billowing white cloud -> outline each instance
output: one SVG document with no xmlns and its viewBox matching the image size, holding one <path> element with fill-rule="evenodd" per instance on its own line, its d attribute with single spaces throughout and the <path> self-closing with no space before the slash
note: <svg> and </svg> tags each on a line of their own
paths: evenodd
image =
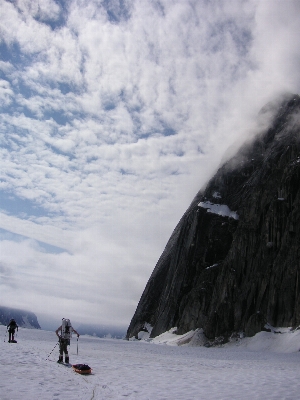
<svg viewBox="0 0 300 400">
<path fill-rule="evenodd" d="M 0 80 L 0 105 L 2 106 L 6 106 L 12 103 L 13 92 L 8 81 L 4 80 Z"/>
<path fill-rule="evenodd" d="M 2 112 L 0 116 L 1 144 L 0 188 L 2 197 L 0 220 L 0 228 L 20 236 L 3 236 L 0 245 L 1 304 L 19 306 L 60 319 L 59 312 L 79 320 L 124 325 L 129 322 L 148 278 L 174 227 L 196 193 L 217 168 L 228 147 L 257 132 L 255 117 L 262 106 L 282 92 L 300 92 L 300 53 L 298 43 L 300 24 L 299 2 L 240 0 L 221 2 L 164 0 L 158 1 L 89 1 L 73 0 L 68 3 L 48 0 L 20 0 L 13 2 L 0 0 L 1 23 L 0 98 Z"/>
<path fill-rule="evenodd" d="M 15 0 L 15 6 L 17 10 L 27 17 L 30 16 L 37 19 L 42 20 L 40 21 L 56 20 L 59 18 L 59 14 L 61 10 L 59 6 L 55 1 L 51 0 L 38 0 L 34 1 L 28 0 Z"/>
</svg>

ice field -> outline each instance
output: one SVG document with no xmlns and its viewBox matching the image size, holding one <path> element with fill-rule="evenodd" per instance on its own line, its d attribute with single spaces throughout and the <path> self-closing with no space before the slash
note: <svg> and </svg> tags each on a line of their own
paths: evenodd
<svg viewBox="0 0 300 400">
<path fill-rule="evenodd" d="M 18 344 L 7 343 L 6 326 L 0 326 L 1 344 L 1 361 L 0 396 L 1 400 L 27 400 L 31 399 L 54 400 L 78 399 L 83 400 L 110 399 L 128 399 L 151 400 L 174 399 L 178 400 L 201 399 L 210 400 L 231 399 L 298 399 L 300 395 L 300 331 L 289 332 L 287 329 L 281 334 L 262 332 L 252 338 L 248 338 L 216 348 L 196 347 L 185 345 L 179 346 L 175 335 L 167 334 L 156 340 L 156 344 L 151 342 L 104 339 L 88 336 L 79 336 L 77 356 L 77 339 L 73 337 L 69 351 L 71 364 L 82 363 L 88 364 L 92 369 L 92 374 L 87 376 L 79 375 L 70 368 L 56 363 L 58 356 L 58 345 L 47 360 L 48 356 L 57 342 L 55 332 L 20 328 L 17 337 Z"/>
</svg>

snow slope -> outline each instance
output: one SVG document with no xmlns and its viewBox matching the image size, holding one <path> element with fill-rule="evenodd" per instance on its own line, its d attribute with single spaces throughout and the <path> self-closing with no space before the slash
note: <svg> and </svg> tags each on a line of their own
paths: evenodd
<svg viewBox="0 0 300 400">
<path fill-rule="evenodd" d="M 82 335 L 79 340 L 79 352 L 78 356 L 76 338 L 72 339 L 70 349 L 70 363 L 86 363 L 93 368 L 93 374 L 88 376 L 78 375 L 69 368 L 56 363 L 58 352 L 57 346 L 49 357 L 50 361 L 45 361 L 56 343 L 55 332 L 19 328 L 17 344 L 9 344 L 5 335 L 6 327 L 0 326 L 1 343 L 0 386 L 0 400 L 71 399 L 89 400 L 96 399 L 149 399 L 153 400 L 174 399 L 212 399 L 298 399 L 300 391 L 300 331 L 290 332 L 286 330 L 281 334 L 262 332 L 252 338 L 243 339 L 219 348 L 194 347 L 185 345 L 177 346 L 174 340 L 176 336 L 169 333 L 164 337 L 153 342 L 104 339 Z M 180 337 L 180 344 L 184 343 L 184 338 Z"/>
</svg>

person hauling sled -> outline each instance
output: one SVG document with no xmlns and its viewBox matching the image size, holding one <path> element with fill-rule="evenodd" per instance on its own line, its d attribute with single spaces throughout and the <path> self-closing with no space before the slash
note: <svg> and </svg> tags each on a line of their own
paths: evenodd
<svg viewBox="0 0 300 400">
<path fill-rule="evenodd" d="M 12 318 L 7 326 L 7 327 L 9 334 L 9 338 L 8 342 L 11 343 L 17 343 L 15 339 L 14 338 L 15 330 L 17 329 L 18 332 L 18 326 L 15 320 L 13 319 Z"/>
<path fill-rule="evenodd" d="M 69 364 L 69 356 L 67 346 L 70 345 L 70 340 L 72 336 L 72 332 L 73 332 L 78 335 L 76 336 L 78 337 L 80 336 L 78 332 L 73 328 L 69 319 L 62 318 L 62 324 L 55 332 L 59 339 L 59 358 L 58 363 L 62 363 L 63 361 L 63 353 L 65 353 L 65 363 Z M 59 333 L 60 330 L 60 335 Z"/>
</svg>

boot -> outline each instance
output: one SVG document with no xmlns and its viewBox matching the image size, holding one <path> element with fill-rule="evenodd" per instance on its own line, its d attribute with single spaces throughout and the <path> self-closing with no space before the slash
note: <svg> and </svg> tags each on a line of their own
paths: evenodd
<svg viewBox="0 0 300 400">
<path fill-rule="evenodd" d="M 60 363 L 63 363 L 63 355 L 59 355 L 59 360 L 56 362 Z"/>
<path fill-rule="evenodd" d="M 65 363 L 68 364 L 69 364 L 69 355 L 65 355 Z"/>
</svg>

